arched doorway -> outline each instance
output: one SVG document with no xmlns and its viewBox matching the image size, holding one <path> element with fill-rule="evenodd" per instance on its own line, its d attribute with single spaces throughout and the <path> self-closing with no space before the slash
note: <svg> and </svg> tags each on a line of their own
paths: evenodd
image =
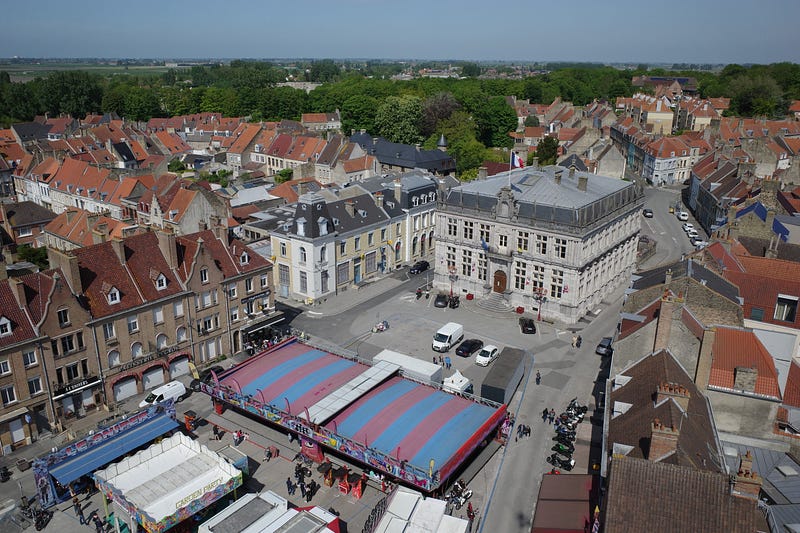
<svg viewBox="0 0 800 533">
<path fill-rule="evenodd" d="M 506 290 L 507 286 L 507 276 L 505 272 L 501 270 L 497 270 L 494 274 L 493 292 L 502 293 Z"/>
</svg>

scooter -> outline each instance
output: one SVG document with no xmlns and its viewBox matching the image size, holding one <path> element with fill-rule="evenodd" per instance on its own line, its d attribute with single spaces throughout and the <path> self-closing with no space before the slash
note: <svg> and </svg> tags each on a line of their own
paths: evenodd
<svg viewBox="0 0 800 533">
<path fill-rule="evenodd" d="M 575 409 L 573 410 L 579 411 L 585 413 L 588 411 L 588 407 L 584 405 L 582 405 L 577 402 L 577 398 L 573 398 L 569 403 L 567 409 L 568 410 Z"/>
<path fill-rule="evenodd" d="M 52 517 L 53 513 L 49 510 L 41 509 L 35 512 L 34 525 L 36 530 L 39 531 L 43 530 L 47 525 Z"/>
<path fill-rule="evenodd" d="M 389 329 L 389 325 L 388 321 L 384 320 L 374 325 L 371 332 L 381 332 L 385 331 Z"/>
<path fill-rule="evenodd" d="M 574 445 L 558 442 L 551 448 L 552 451 L 560 453 L 566 455 L 571 455 L 574 451 Z"/>
<path fill-rule="evenodd" d="M 571 471 L 574 467 L 576 461 L 572 458 L 561 458 L 558 454 L 554 453 L 545 460 L 552 465 L 563 469 L 567 471 Z"/>
<path fill-rule="evenodd" d="M 556 429 L 556 431 L 557 436 L 560 436 L 565 437 L 571 439 L 575 439 L 576 437 L 576 432 L 573 430 L 568 430 L 568 429 L 564 427 L 560 427 Z"/>
<path fill-rule="evenodd" d="M 473 493 L 472 489 L 466 489 L 456 496 L 455 495 L 453 503 L 456 510 L 459 510 L 471 497 Z"/>
<path fill-rule="evenodd" d="M 569 446 L 569 445 L 573 445 L 573 443 L 575 439 L 574 437 L 570 437 L 563 435 L 558 435 L 553 438 L 553 441 Z"/>
<path fill-rule="evenodd" d="M 460 304 L 460 300 L 458 295 L 454 295 L 449 297 L 449 307 L 453 309 L 457 308 Z"/>
<path fill-rule="evenodd" d="M 0 482 L 4 482 L 8 481 L 11 477 L 11 473 L 7 467 L 8 466 L 2 466 L 0 469 Z"/>
</svg>

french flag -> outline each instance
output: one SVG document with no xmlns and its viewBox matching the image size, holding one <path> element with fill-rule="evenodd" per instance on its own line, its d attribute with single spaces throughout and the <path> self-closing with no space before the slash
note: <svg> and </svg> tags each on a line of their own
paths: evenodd
<svg viewBox="0 0 800 533">
<path fill-rule="evenodd" d="M 520 158 L 516 152 L 512 151 L 511 154 L 511 168 L 524 168 L 524 164 L 521 158 Z"/>
</svg>

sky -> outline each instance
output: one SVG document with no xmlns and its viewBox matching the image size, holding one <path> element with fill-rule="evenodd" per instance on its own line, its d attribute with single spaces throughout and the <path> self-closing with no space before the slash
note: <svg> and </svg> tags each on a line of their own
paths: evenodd
<svg viewBox="0 0 800 533">
<path fill-rule="evenodd" d="M 788 61 L 800 63 L 800 0 L 671 0 L 663 3 L 652 0 L 509 0 L 500 3 L 484 0 L 153 0 L 89 2 L 0 0 L 0 12 L 4 21 L 0 33 L 0 57 L 201 58 L 325 58 L 424 59 L 494 61 L 576 61 L 618 63 L 769 63 Z"/>
</svg>

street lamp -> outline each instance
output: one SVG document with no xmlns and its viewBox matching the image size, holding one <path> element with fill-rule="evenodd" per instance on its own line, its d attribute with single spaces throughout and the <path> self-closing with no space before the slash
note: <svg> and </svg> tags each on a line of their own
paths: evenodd
<svg viewBox="0 0 800 533">
<path fill-rule="evenodd" d="M 449 267 L 450 297 L 454 296 L 453 295 L 453 283 L 457 281 L 458 279 L 457 270 L 455 266 Z"/>
<path fill-rule="evenodd" d="M 533 299 L 537 302 L 538 308 L 537 321 L 541 321 L 541 309 L 543 304 L 547 302 L 546 291 L 543 286 L 541 287 L 535 287 L 533 290 Z"/>
</svg>

